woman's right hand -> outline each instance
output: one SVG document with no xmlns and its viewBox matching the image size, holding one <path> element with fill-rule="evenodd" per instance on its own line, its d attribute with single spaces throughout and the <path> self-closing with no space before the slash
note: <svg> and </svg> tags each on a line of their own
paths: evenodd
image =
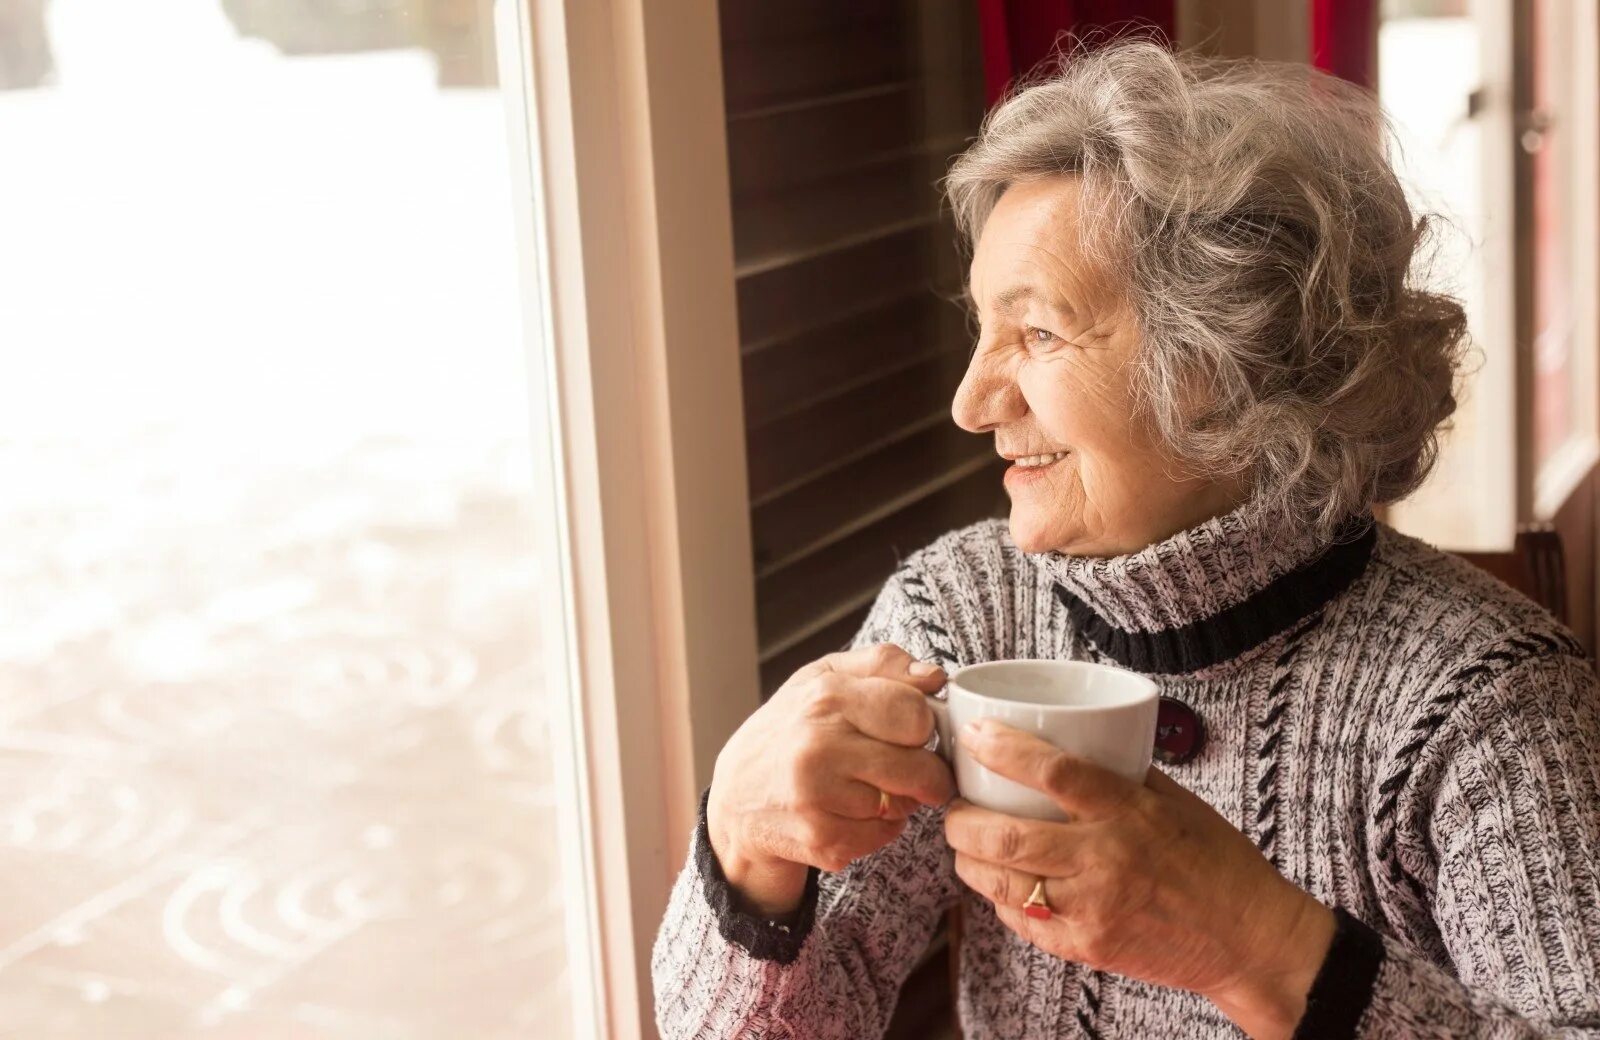
<svg viewBox="0 0 1600 1040">
<path fill-rule="evenodd" d="M 753 911 L 771 916 L 794 910 L 802 899 L 809 866 L 833 872 L 895 840 L 918 805 L 943 805 L 956 793 L 949 768 L 936 754 L 923 748 L 934 732 L 934 714 L 925 699 L 947 681 L 941 668 L 918 661 L 895 644 L 884 643 L 826 656 L 800 669 L 735 732 L 716 759 L 706 818 L 712 847 L 730 884 Z M 880 790 L 890 795 L 887 814 L 880 816 Z"/>
</svg>

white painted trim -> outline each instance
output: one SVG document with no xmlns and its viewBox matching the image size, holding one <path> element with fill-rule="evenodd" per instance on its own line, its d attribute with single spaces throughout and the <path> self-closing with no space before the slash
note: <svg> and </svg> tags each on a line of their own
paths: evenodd
<svg viewBox="0 0 1600 1040">
<path fill-rule="evenodd" d="M 563 589 L 548 594 L 565 612 L 564 666 L 574 694 L 575 759 L 584 767 L 579 851 L 596 897 L 588 912 L 599 948 L 596 1035 L 627 1040 L 655 1036 L 648 957 L 672 881 L 685 856 L 697 799 L 724 739 L 760 701 L 717 14 L 714 0 L 662 5 L 643 0 L 498 0 L 515 6 L 529 61 L 530 135 L 537 160 L 537 249 L 545 284 L 530 286 L 548 309 L 550 403 L 558 445 L 552 467 Z"/>
<path fill-rule="evenodd" d="M 575 1038 L 601 1038 L 609 1033 L 594 860 L 595 850 L 583 706 L 573 696 L 578 669 L 569 621 L 575 614 L 567 558 L 569 537 L 559 461 L 560 416 L 552 407 L 555 369 L 553 315 L 545 302 L 551 298 L 548 236 L 542 217 L 546 204 L 541 176 L 540 134 L 533 102 L 532 34 L 527 9 L 515 0 L 497 0 L 494 13 L 499 79 L 506 106 L 525 341 L 529 383 L 534 495 L 546 513 L 535 522 L 535 559 L 550 570 L 540 588 L 539 614 L 544 706 L 555 786 L 558 848 L 566 935 L 568 997 Z"/>
<path fill-rule="evenodd" d="M 1514 168 L 1517 137 L 1513 91 L 1512 0 L 1476 0 L 1468 7 L 1479 27 L 1481 83 L 1487 102 L 1478 119 L 1482 135 L 1482 212 L 1488 215 L 1482 243 L 1483 311 L 1479 327 L 1473 330 L 1484 351 L 1484 364 L 1475 376 L 1478 426 L 1472 463 L 1477 477 L 1469 484 L 1466 507 L 1474 515 L 1472 543 L 1444 546 L 1453 550 L 1508 551 L 1513 547 L 1519 521 L 1517 329 L 1515 287 L 1516 249 Z"/>
</svg>

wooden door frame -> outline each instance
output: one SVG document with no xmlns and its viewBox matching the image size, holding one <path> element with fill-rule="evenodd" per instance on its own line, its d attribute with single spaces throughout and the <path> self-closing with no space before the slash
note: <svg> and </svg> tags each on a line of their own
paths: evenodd
<svg viewBox="0 0 1600 1040">
<path fill-rule="evenodd" d="M 1535 216 L 1534 152 L 1523 146 L 1523 135 L 1541 126 L 1536 107 L 1533 4 L 1513 3 L 1509 39 L 1512 97 L 1514 304 L 1516 336 L 1516 442 L 1518 525 L 1553 524 L 1566 551 L 1571 622 L 1581 642 L 1594 649 L 1596 593 L 1600 583 L 1596 546 L 1596 496 L 1600 491 L 1600 380 L 1596 379 L 1600 338 L 1600 314 L 1595 305 L 1595 289 L 1600 287 L 1600 195 L 1594 185 L 1600 180 L 1600 108 L 1595 96 L 1600 90 L 1600 15 L 1593 0 L 1579 0 L 1578 24 L 1587 18 L 1590 31 L 1579 40 L 1582 50 L 1573 74 L 1587 77 L 1591 90 L 1573 89 L 1568 96 L 1584 107 L 1557 110 L 1566 123 L 1555 127 L 1575 167 L 1563 181 L 1587 187 L 1582 197 L 1566 200 L 1574 211 L 1563 215 L 1577 228 L 1572 269 L 1561 274 L 1572 279 L 1573 334 L 1573 378 L 1588 386 L 1587 412 L 1578 418 L 1582 427 L 1541 466 L 1536 455 L 1535 408 L 1538 261 Z"/>
</svg>

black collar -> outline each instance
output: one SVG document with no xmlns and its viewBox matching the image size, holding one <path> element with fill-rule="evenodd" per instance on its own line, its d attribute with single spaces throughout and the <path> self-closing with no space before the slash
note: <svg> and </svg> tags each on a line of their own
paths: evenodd
<svg viewBox="0 0 1600 1040">
<path fill-rule="evenodd" d="M 1286 630 L 1312 614 L 1350 587 L 1364 572 L 1376 541 L 1376 527 L 1368 520 L 1358 536 L 1335 541 L 1324 553 L 1293 571 L 1286 572 L 1243 601 L 1210 616 L 1178 627 L 1152 631 L 1130 631 L 1114 626 L 1059 582 L 1053 588 L 1077 629 L 1104 654 L 1125 667 L 1145 674 L 1179 674 L 1192 672 L 1233 659 Z"/>
</svg>

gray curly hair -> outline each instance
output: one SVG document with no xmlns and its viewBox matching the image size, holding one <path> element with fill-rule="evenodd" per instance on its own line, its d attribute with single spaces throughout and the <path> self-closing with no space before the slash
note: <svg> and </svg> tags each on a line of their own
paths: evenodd
<svg viewBox="0 0 1600 1040">
<path fill-rule="evenodd" d="M 1403 497 L 1420 485 L 1436 460 L 1439 430 L 1452 413 L 1467 340 L 1466 314 L 1457 299 L 1412 285 L 1414 261 L 1439 218 L 1414 216 L 1389 160 L 1390 125 L 1370 92 L 1302 65 L 1176 53 L 1138 38 L 1063 56 L 1060 68 L 1015 87 L 944 177 L 944 189 L 964 238 L 972 245 L 1001 194 L 1014 182 L 1062 174 L 1080 177 L 1085 253 L 1126 292 L 1142 338 L 1133 384 L 1143 412 L 1175 457 L 1196 472 L 1245 476 L 1256 498 L 1330 534 L 1346 516 Z"/>
</svg>

